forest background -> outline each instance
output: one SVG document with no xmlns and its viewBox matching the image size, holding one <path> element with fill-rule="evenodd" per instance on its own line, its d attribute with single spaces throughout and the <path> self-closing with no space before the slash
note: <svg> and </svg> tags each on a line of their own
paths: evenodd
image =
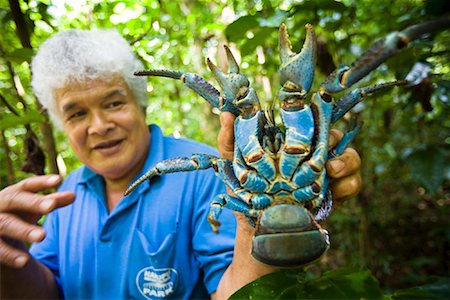
<svg viewBox="0 0 450 300">
<path fill-rule="evenodd" d="M 450 8 L 447 1 L 426 1 L 358 0 L 284 1 L 270 0 L 248 1 L 229 0 L 183 1 L 132 0 L 118 1 L 66 1 L 0 0 L 0 188 L 34 174 L 57 173 L 64 175 L 80 166 L 63 134 L 54 130 L 42 108 L 37 103 L 30 86 L 30 61 L 41 43 L 54 33 L 70 28 L 115 28 L 127 39 L 147 68 L 165 68 L 194 72 L 213 82 L 204 60 L 208 56 L 222 68 L 227 68 L 223 44 L 229 45 L 260 98 L 268 105 L 275 99 L 279 88 L 277 69 L 279 64 L 278 49 L 278 28 L 281 23 L 286 23 L 295 52 L 299 50 L 304 39 L 306 22 L 313 24 L 319 39 L 319 52 L 314 88 L 338 65 L 350 63 L 376 40 L 392 31 L 400 30 L 410 25 L 449 14 Z M 358 86 L 404 78 L 419 61 L 426 72 L 412 87 L 394 88 L 371 97 L 353 109 L 351 114 L 364 122 L 364 127 L 353 144 L 362 157 L 363 188 L 357 197 L 348 201 L 335 211 L 324 226 L 331 234 L 332 247 L 321 261 L 307 268 L 306 278 L 319 278 L 328 270 L 367 270 L 384 293 L 428 283 L 432 279 L 448 287 L 449 270 L 450 144 L 450 79 L 449 48 L 450 34 L 449 30 L 418 41 L 370 74 Z M 148 82 L 149 102 L 147 113 L 148 122 L 160 124 L 166 135 L 191 138 L 215 146 L 219 127 L 218 112 L 180 82 L 167 79 L 150 78 Z M 338 127 L 345 130 L 347 124 L 345 120 L 339 122 Z"/>
</svg>

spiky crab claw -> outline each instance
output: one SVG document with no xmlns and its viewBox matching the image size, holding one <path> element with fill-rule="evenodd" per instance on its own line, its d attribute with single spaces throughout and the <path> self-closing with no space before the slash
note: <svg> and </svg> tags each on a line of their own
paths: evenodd
<svg viewBox="0 0 450 300">
<path fill-rule="evenodd" d="M 279 31 L 279 36 L 280 58 L 281 64 L 279 72 L 280 74 L 280 83 L 282 87 L 278 98 L 282 101 L 292 98 L 304 99 L 311 88 L 314 78 L 314 71 L 316 60 L 316 39 L 314 30 L 311 24 L 306 24 L 306 38 L 304 44 L 300 53 L 294 53 L 292 50 L 292 46 L 289 40 L 289 36 L 287 32 L 285 24 L 281 24 Z"/>
</svg>

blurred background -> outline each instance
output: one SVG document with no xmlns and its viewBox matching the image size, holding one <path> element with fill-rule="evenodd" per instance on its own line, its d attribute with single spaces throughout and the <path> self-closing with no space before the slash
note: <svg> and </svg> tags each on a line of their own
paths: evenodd
<svg viewBox="0 0 450 300">
<path fill-rule="evenodd" d="M 80 166 L 62 133 L 54 130 L 45 113 L 37 103 L 30 86 L 30 61 L 40 44 L 53 34 L 68 28 L 115 28 L 127 39 L 147 68 L 165 68 L 193 72 L 214 83 L 205 63 L 206 56 L 225 70 L 226 62 L 223 44 L 229 45 L 264 105 L 276 105 L 279 83 L 278 28 L 282 22 L 286 24 L 294 50 L 299 52 L 305 36 L 305 23 L 314 25 L 318 38 L 318 60 L 313 91 L 336 66 L 350 63 L 376 40 L 395 30 L 400 30 L 410 25 L 449 14 L 450 8 L 446 0 L 422 1 L 361 0 L 283 1 L 270 0 L 250 1 L 227 0 L 187 1 L 128 0 L 122 1 L 66 1 L 0 0 L 0 186 L 3 187 L 33 174 L 54 173 L 66 174 Z M 353 144 L 362 157 L 363 189 L 359 195 L 340 206 L 323 226 L 331 233 L 332 248 L 321 261 L 309 267 L 310 273 L 319 274 L 325 270 L 347 267 L 368 268 L 378 280 L 385 291 L 421 284 L 432 275 L 449 276 L 450 138 L 450 62 L 450 34 L 448 30 L 416 42 L 373 72 L 356 86 L 363 86 L 403 78 L 416 66 L 423 72 L 412 87 L 397 87 L 368 98 L 350 113 L 365 125 Z M 160 124 L 166 135 L 190 138 L 215 146 L 219 125 L 218 112 L 180 82 L 168 79 L 148 78 L 149 103 L 147 111 L 148 122 Z M 344 131 L 348 123 L 346 117 L 336 125 Z"/>
</svg>

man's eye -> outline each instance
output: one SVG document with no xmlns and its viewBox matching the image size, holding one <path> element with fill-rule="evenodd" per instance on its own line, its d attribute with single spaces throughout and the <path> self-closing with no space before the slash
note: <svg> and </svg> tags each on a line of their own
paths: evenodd
<svg viewBox="0 0 450 300">
<path fill-rule="evenodd" d="M 77 111 L 75 112 L 70 115 L 69 115 L 68 119 L 71 120 L 69 119 L 77 118 L 81 117 L 85 115 L 85 112 L 83 111 Z"/>
<path fill-rule="evenodd" d="M 115 101 L 113 102 L 112 102 L 108 104 L 107 103 L 107 108 L 113 108 L 123 105 L 123 102 L 121 101 Z"/>
</svg>

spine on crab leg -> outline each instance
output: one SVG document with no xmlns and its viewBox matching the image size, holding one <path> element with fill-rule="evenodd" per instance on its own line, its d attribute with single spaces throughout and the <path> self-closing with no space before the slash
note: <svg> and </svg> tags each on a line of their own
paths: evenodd
<svg viewBox="0 0 450 300">
<path fill-rule="evenodd" d="M 238 114 L 238 110 L 236 106 L 230 101 L 226 98 L 221 97 L 219 91 L 213 86 L 209 83 L 205 81 L 202 77 L 193 73 L 177 71 L 173 70 L 146 70 L 142 71 L 134 72 L 134 75 L 139 76 L 150 76 L 163 77 L 181 80 L 184 84 L 203 98 L 214 107 L 218 108 L 222 111 L 227 111 L 233 113 L 236 117 Z"/>
<path fill-rule="evenodd" d="M 342 66 L 329 75 L 329 76 L 321 86 L 327 93 L 336 93 L 348 88 L 360 80 L 377 67 L 405 47 L 412 41 L 419 38 L 426 33 L 431 33 L 435 31 L 442 30 L 450 27 L 450 17 L 445 18 L 411 26 L 400 32 L 392 32 L 385 37 L 377 41 L 356 60 L 352 63 L 350 67 L 346 66 Z"/>
<path fill-rule="evenodd" d="M 213 165 L 219 158 L 215 156 L 211 155 L 203 154 L 195 154 L 190 157 L 181 157 L 173 158 L 162 161 L 157 164 L 138 179 L 129 186 L 124 195 L 126 196 L 132 192 L 135 188 L 146 180 L 151 178 L 157 175 L 161 175 L 170 173 L 191 171 L 198 170 L 207 169 L 213 166 Z"/>
</svg>

